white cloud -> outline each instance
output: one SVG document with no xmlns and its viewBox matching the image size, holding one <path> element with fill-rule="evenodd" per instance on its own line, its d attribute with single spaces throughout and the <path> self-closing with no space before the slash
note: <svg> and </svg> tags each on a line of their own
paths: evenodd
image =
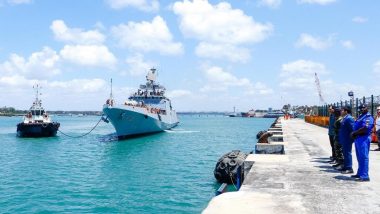
<svg viewBox="0 0 380 214">
<path fill-rule="evenodd" d="M 85 31 L 79 28 L 71 28 L 67 27 L 64 21 L 60 20 L 54 20 L 51 25 L 50 28 L 53 32 L 56 39 L 60 41 L 72 43 L 77 44 L 100 44 L 104 42 L 105 40 L 105 36 L 97 30 L 93 30 Z"/>
<path fill-rule="evenodd" d="M 282 69 L 281 76 L 289 76 L 297 75 L 295 76 L 303 75 L 307 75 L 316 73 L 321 74 L 327 74 L 328 72 L 324 64 L 308 60 L 304 60 L 302 59 L 296 61 L 287 63 L 282 65 Z"/>
<path fill-rule="evenodd" d="M 335 37 L 331 36 L 327 39 L 323 39 L 318 37 L 315 37 L 311 35 L 304 33 L 300 35 L 300 37 L 296 43 L 295 46 L 299 48 L 302 47 L 307 47 L 311 48 L 315 50 L 324 50 L 328 48 L 332 45 L 334 38 Z"/>
<path fill-rule="evenodd" d="M 342 40 L 341 43 L 342 46 L 347 49 L 354 49 L 355 47 L 355 46 L 351 40 Z"/>
<path fill-rule="evenodd" d="M 274 9 L 278 8 L 281 5 L 282 1 L 283 0 L 259 0 L 258 3 L 259 6 L 264 6 Z"/>
<path fill-rule="evenodd" d="M 30 55 L 27 59 L 23 57 L 16 54 L 11 54 L 8 60 L 0 64 L 0 73 L 7 74 L 15 75 L 16 74 L 25 75 L 26 77 L 41 78 L 51 77 L 60 73 L 58 66 L 60 59 L 59 55 L 55 51 L 48 47 L 44 47 L 40 52 L 35 52 Z"/>
<path fill-rule="evenodd" d="M 113 35 L 118 39 L 121 46 L 136 50 L 147 52 L 155 51 L 164 54 L 168 55 L 183 54 L 183 47 L 181 43 L 175 42 L 173 41 L 173 37 L 166 23 L 160 16 L 156 16 L 151 22 L 144 21 L 140 23 L 132 22 L 128 22 L 128 25 L 122 24 L 116 26 L 111 29 Z"/>
<path fill-rule="evenodd" d="M 316 62 L 305 60 L 298 60 L 296 61 L 287 63 L 282 65 L 282 70 L 279 76 L 282 78 L 280 86 L 284 88 L 291 89 L 310 89 L 314 87 L 314 83 L 315 79 L 314 74 L 316 73 L 319 75 L 327 74 L 328 72 L 324 64 Z"/>
<path fill-rule="evenodd" d="M 223 70 L 222 68 L 214 66 L 207 69 L 205 71 L 206 78 L 212 83 L 215 83 L 219 85 L 232 86 L 240 86 L 249 85 L 250 83 L 249 79 L 243 78 L 240 79 L 230 73 Z"/>
<path fill-rule="evenodd" d="M 14 75 L 0 77 L 0 88 L 2 87 L 6 88 L 13 87 L 31 87 L 35 84 L 41 82 L 41 81 L 34 79 L 26 79 L 25 77 L 18 74 L 14 74 Z"/>
<path fill-rule="evenodd" d="M 380 59 L 379 61 L 375 62 L 373 66 L 373 70 L 376 74 L 380 74 Z"/>
<path fill-rule="evenodd" d="M 359 16 L 357 16 L 352 19 L 353 22 L 361 24 L 362 23 L 366 23 L 368 20 L 368 18 Z"/>
<path fill-rule="evenodd" d="M 32 3 L 32 0 L 7 0 L 8 3 L 14 5 L 23 4 L 27 4 Z"/>
<path fill-rule="evenodd" d="M 218 59 L 229 59 L 230 61 L 237 62 L 246 62 L 250 59 L 250 54 L 249 49 L 236 46 L 229 44 L 224 44 L 218 43 L 214 44 L 205 42 L 200 42 L 196 48 L 196 55 L 200 57 Z"/>
<path fill-rule="evenodd" d="M 273 89 L 269 88 L 266 84 L 259 82 L 252 84 L 249 88 L 248 86 L 247 92 L 244 94 L 253 95 L 267 95 L 272 94 L 274 93 Z"/>
<path fill-rule="evenodd" d="M 126 63 L 128 64 L 129 68 L 129 73 L 134 76 L 142 75 L 146 75 L 149 69 L 153 67 L 154 63 L 144 61 L 144 58 L 142 54 L 135 54 L 135 55 L 130 57 L 126 59 Z"/>
<path fill-rule="evenodd" d="M 245 15 L 243 11 L 238 9 L 232 9 L 230 3 L 222 2 L 214 6 L 214 5 L 209 4 L 207 0 L 195 0 L 192 2 L 185 0 L 182 2 L 176 2 L 173 7 L 174 13 L 180 16 L 180 29 L 185 36 L 195 38 L 203 41 L 207 41 L 217 43 L 239 44 L 259 42 L 267 38 L 273 32 L 273 26 L 270 24 L 262 24 L 254 21 L 252 17 Z"/>
<path fill-rule="evenodd" d="M 273 90 L 269 88 L 264 84 L 259 82 L 254 84 L 247 78 L 239 78 L 228 72 L 223 70 L 221 67 L 213 66 L 214 67 L 205 68 L 205 70 L 203 71 L 208 82 L 205 86 L 200 89 L 201 92 L 226 91 L 231 87 L 243 87 L 243 92 L 241 95 L 247 94 L 250 95 L 256 94 L 260 94 L 260 95 L 273 93 Z"/>
<path fill-rule="evenodd" d="M 159 10 L 159 1 L 157 0 L 106 0 L 106 1 L 111 8 L 116 9 L 122 9 L 128 7 L 133 7 L 138 9 L 142 11 L 149 12 L 155 12 Z"/>
<path fill-rule="evenodd" d="M 106 46 L 102 45 L 65 45 L 63 49 L 60 52 L 60 54 L 64 60 L 66 60 L 72 63 L 87 66 L 91 66 L 110 67 L 114 66 L 117 61 L 114 55 L 110 52 Z"/>
<path fill-rule="evenodd" d="M 180 98 L 184 98 L 192 96 L 193 94 L 192 92 L 188 90 L 178 89 L 176 90 L 169 91 L 166 93 L 169 98 L 171 99 Z"/>
<path fill-rule="evenodd" d="M 92 79 L 75 79 L 68 81 L 55 81 L 48 83 L 48 87 L 53 88 L 56 90 L 64 90 L 67 94 L 67 92 L 84 93 L 92 93 L 101 91 L 105 89 L 107 84 L 103 79 L 99 79 L 96 78 Z"/>
<path fill-rule="evenodd" d="M 296 1 L 300 4 L 312 4 L 327 5 L 335 2 L 338 0 L 298 0 Z"/>
<path fill-rule="evenodd" d="M 37 82 L 45 91 L 53 91 L 61 93 L 89 93 L 98 92 L 105 89 L 106 85 L 105 81 L 101 79 L 75 79 L 67 81 L 51 81 L 32 79 L 28 79 L 23 76 L 19 75 L 12 75 L 0 77 L 0 87 L 5 87 L 10 88 L 10 90 L 16 89 L 25 90 L 33 90 L 31 89 Z"/>
<path fill-rule="evenodd" d="M 239 47 L 241 45 L 246 45 L 261 42 L 270 36 L 273 31 L 273 26 L 269 23 L 264 24 L 255 21 L 252 17 L 247 15 L 241 9 L 233 9 L 229 3 L 224 2 L 214 5 L 210 4 L 207 0 L 195 0 L 193 1 L 185 0 L 175 2 L 172 8 L 175 14 L 179 15 L 180 23 L 180 29 L 185 37 L 192 38 L 199 40 L 202 43 L 196 48 L 197 55 L 203 57 L 216 58 L 227 57 L 227 59 L 234 61 L 246 61 L 250 56 L 248 49 Z M 236 53 L 214 53 L 222 47 L 226 47 L 229 49 L 222 51 L 235 50 L 243 50 L 243 60 L 236 60 Z M 206 48 L 212 48 L 208 50 Z"/>
</svg>

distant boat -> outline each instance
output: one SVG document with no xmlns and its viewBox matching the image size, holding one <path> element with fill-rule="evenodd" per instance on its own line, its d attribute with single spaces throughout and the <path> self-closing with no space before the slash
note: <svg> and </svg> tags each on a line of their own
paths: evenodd
<svg viewBox="0 0 380 214">
<path fill-rule="evenodd" d="M 281 111 L 271 111 L 264 115 L 264 118 L 276 118 L 286 115 Z"/>
<path fill-rule="evenodd" d="M 241 115 L 243 117 L 255 117 L 255 110 L 252 109 L 247 112 L 242 112 Z"/>
<path fill-rule="evenodd" d="M 137 92 L 136 92 L 129 97 L 127 101 L 120 105 L 114 105 L 114 101 L 112 95 L 112 86 L 111 89 L 111 94 L 105 105 L 103 107 L 103 112 L 107 117 L 106 119 L 111 122 L 115 129 L 119 139 L 127 138 L 133 136 L 159 132 L 173 128 L 179 123 L 176 112 L 172 107 L 170 99 L 165 96 L 165 88 L 156 82 L 156 69 L 152 68 L 146 77 L 146 84 L 140 86 Z"/>
<path fill-rule="evenodd" d="M 233 107 L 233 112 L 228 114 L 229 117 L 239 117 L 242 115 L 240 114 L 235 111 L 235 107 Z"/>
<path fill-rule="evenodd" d="M 51 121 L 51 117 L 45 111 L 42 106 L 41 101 L 38 97 L 39 93 L 38 91 L 39 87 L 37 84 L 36 89 L 36 98 L 28 113 L 23 117 L 23 121 L 17 125 L 17 136 L 22 137 L 48 137 L 55 136 L 61 123 L 53 122 Z"/>
<path fill-rule="evenodd" d="M 268 113 L 268 110 L 262 110 L 256 109 L 254 112 L 254 117 L 262 118 L 263 117 Z"/>
</svg>

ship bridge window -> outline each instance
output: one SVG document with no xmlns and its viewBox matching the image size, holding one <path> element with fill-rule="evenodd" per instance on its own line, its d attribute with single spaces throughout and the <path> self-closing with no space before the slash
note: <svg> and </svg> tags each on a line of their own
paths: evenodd
<svg viewBox="0 0 380 214">
<path fill-rule="evenodd" d="M 33 115 L 38 115 L 36 116 L 41 115 L 42 115 L 46 112 L 43 110 L 32 110 L 31 113 Z"/>
</svg>

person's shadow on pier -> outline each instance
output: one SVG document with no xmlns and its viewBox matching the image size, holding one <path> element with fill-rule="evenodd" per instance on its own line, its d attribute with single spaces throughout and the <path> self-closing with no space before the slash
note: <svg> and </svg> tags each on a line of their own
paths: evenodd
<svg viewBox="0 0 380 214">
<path fill-rule="evenodd" d="M 329 163 L 331 161 L 330 158 L 312 158 L 314 159 L 310 162 L 324 163 Z"/>
<path fill-rule="evenodd" d="M 353 180 L 350 176 L 338 175 L 339 176 L 334 176 L 335 179 L 340 180 L 349 181 L 353 181 Z"/>
<path fill-rule="evenodd" d="M 311 160 L 311 162 L 316 163 L 321 163 L 325 165 L 316 165 L 314 166 L 319 168 L 321 172 L 335 173 L 339 173 L 340 172 L 336 170 L 329 164 L 327 164 L 331 161 L 330 158 L 326 157 L 328 158 L 313 158 L 313 160 Z"/>
</svg>

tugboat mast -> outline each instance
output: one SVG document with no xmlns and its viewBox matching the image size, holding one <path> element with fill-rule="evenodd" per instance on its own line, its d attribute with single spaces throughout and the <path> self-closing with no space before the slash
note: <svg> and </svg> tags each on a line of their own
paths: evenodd
<svg viewBox="0 0 380 214">
<path fill-rule="evenodd" d="M 40 85 L 36 84 L 37 85 L 32 87 L 35 88 L 36 92 L 36 98 L 34 104 L 32 107 L 32 109 L 34 105 L 34 109 L 35 109 L 34 111 L 38 109 L 39 111 L 39 115 L 41 115 L 42 111 L 41 113 L 42 109 L 41 106 L 41 102 L 38 97 L 40 95 L 41 95 L 39 91 L 39 89 L 43 88 Z"/>
<path fill-rule="evenodd" d="M 39 88 L 41 88 L 41 85 L 40 87 L 37 83 L 36 86 L 34 86 L 32 87 L 36 89 L 36 99 L 35 100 L 36 104 L 39 104 L 39 99 L 38 98 L 39 92 Z"/>
</svg>

